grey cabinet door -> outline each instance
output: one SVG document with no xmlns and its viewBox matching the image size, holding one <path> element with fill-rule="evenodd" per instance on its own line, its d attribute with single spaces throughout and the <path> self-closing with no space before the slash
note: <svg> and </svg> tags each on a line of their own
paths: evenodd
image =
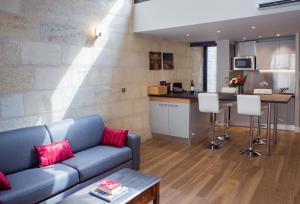
<svg viewBox="0 0 300 204">
<path fill-rule="evenodd" d="M 290 69 L 294 70 L 295 68 L 296 57 L 295 52 L 295 40 L 293 39 L 284 39 L 279 41 L 280 45 L 279 64 L 279 69 L 286 69 L 290 70 Z"/>
<path fill-rule="evenodd" d="M 257 69 L 262 70 L 274 70 L 278 68 L 279 64 L 279 41 L 266 41 L 264 42 L 260 42 L 256 43 L 256 48 L 257 54 L 256 61 L 257 65 Z"/>
<path fill-rule="evenodd" d="M 169 108 L 168 103 L 161 102 L 155 101 L 151 101 L 150 104 L 150 119 L 151 131 L 154 133 L 169 135 Z"/>
<path fill-rule="evenodd" d="M 169 125 L 170 135 L 173 136 L 184 138 L 189 138 L 189 104 L 181 104 L 169 103 Z"/>
<path fill-rule="evenodd" d="M 238 53 L 237 53 L 239 57 L 251 56 L 255 56 L 256 54 L 256 42 L 254 41 L 248 41 L 246 42 L 239 42 L 238 45 Z"/>
</svg>

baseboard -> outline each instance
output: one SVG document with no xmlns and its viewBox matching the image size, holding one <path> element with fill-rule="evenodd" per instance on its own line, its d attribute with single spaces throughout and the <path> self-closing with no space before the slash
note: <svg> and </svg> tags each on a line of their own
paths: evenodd
<svg viewBox="0 0 300 204">
<path fill-rule="evenodd" d="M 295 130 L 293 131 L 297 132 L 300 132 L 300 127 L 299 126 L 295 126 Z"/>
<path fill-rule="evenodd" d="M 279 124 L 278 123 L 277 128 L 278 130 L 289 131 L 291 131 L 300 132 L 300 127 L 296 127 L 295 125 Z M 233 121 L 229 123 L 231 124 L 229 125 L 234 126 L 249 127 L 249 123 L 245 122 L 241 122 Z M 263 123 L 261 124 L 263 129 L 265 129 L 267 126 L 267 124 Z M 217 125 L 223 125 L 223 122 L 217 121 Z M 273 125 L 271 125 L 271 128 L 273 128 Z"/>
<path fill-rule="evenodd" d="M 175 137 L 176 136 L 165 135 L 154 133 L 152 133 L 153 137 L 153 138 L 157 138 L 162 139 L 170 140 L 182 143 L 188 144 L 190 143 L 189 139 L 185 138 Z"/>
</svg>

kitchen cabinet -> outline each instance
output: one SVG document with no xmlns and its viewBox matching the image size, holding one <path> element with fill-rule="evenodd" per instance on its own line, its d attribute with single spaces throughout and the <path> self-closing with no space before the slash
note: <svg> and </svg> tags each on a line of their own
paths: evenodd
<svg viewBox="0 0 300 204">
<path fill-rule="evenodd" d="M 173 136 L 187 138 L 189 138 L 189 104 L 180 104 L 170 103 L 168 104 L 169 112 L 169 134 Z"/>
<path fill-rule="evenodd" d="M 257 54 L 256 57 L 257 69 L 260 70 L 286 70 L 295 69 L 295 40 L 290 38 L 283 39 L 277 40 L 272 40 L 260 41 L 256 43 L 256 50 Z"/>
<path fill-rule="evenodd" d="M 155 101 L 151 101 L 150 104 L 150 117 L 151 129 L 153 133 L 156 133 L 166 135 L 170 135 L 178 137 L 187 138 L 189 137 L 189 105 L 187 104 L 159 102 Z"/>
<path fill-rule="evenodd" d="M 279 68 L 282 69 L 295 69 L 295 64 L 296 60 L 295 55 L 295 40 L 291 39 L 286 39 L 284 40 L 280 40 L 279 44 Z"/>
<path fill-rule="evenodd" d="M 277 69 L 277 68 L 279 65 L 279 41 L 264 41 L 256 43 L 257 49 L 256 61 L 257 69 L 262 70 L 272 70 Z"/>
<path fill-rule="evenodd" d="M 168 103 L 153 101 L 150 104 L 150 120 L 152 131 L 152 132 L 162 134 L 168 135 L 169 133 L 169 112 L 169 108 Z"/>
<path fill-rule="evenodd" d="M 237 49 L 238 50 L 237 55 L 240 57 L 251 56 L 255 56 L 256 54 L 256 42 L 254 41 L 248 41 L 246 42 L 240 42 L 236 45 L 238 46 Z"/>
<path fill-rule="evenodd" d="M 205 113 L 200 113 L 198 109 L 198 104 L 197 100 L 183 99 L 179 99 L 159 97 L 150 97 L 150 120 L 151 132 L 155 134 L 171 136 L 189 141 L 187 143 L 191 143 L 192 138 L 199 137 L 203 131 L 206 131 L 209 127 L 209 115 Z"/>
</svg>

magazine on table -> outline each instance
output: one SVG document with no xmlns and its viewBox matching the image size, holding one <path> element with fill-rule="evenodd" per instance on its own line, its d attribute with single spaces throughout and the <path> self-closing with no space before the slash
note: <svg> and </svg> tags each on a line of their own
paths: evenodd
<svg viewBox="0 0 300 204">
<path fill-rule="evenodd" d="M 94 188 L 89 192 L 93 195 L 102 199 L 106 201 L 111 202 L 119 198 L 128 192 L 128 188 L 119 183 L 116 182 L 108 179 L 103 179 L 103 180 L 96 184 L 95 188 Z"/>
</svg>

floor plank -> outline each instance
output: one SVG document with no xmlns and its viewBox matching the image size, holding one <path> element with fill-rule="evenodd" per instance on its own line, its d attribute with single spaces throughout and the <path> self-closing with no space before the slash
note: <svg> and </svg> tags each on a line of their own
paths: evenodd
<svg viewBox="0 0 300 204">
<path fill-rule="evenodd" d="M 161 203 L 166 204 L 194 203 L 201 204 L 279 204 L 300 204 L 300 133 L 284 131 L 278 131 L 278 143 L 272 146 L 270 158 L 264 155 L 260 157 L 250 158 L 239 154 L 239 150 L 248 145 L 248 129 L 239 127 L 230 127 L 229 130 L 232 136 L 230 141 L 224 142 L 224 148 L 214 151 L 203 149 L 201 146 L 209 140 L 205 137 L 197 144 L 193 144 L 192 146 L 168 139 L 159 138 L 155 138 L 142 144 L 141 155 L 141 171 L 162 177 L 161 188 Z M 265 146 L 257 146 L 260 150 L 265 150 Z M 262 131 L 264 135 L 266 131 Z"/>
</svg>

